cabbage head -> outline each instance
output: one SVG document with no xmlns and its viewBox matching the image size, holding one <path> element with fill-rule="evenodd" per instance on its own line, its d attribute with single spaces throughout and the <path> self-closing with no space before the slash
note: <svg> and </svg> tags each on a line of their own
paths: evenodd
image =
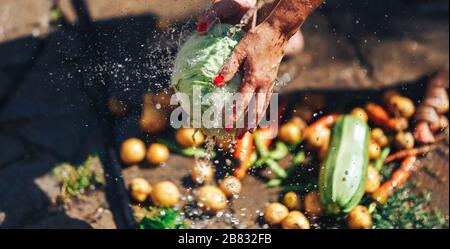
<svg viewBox="0 0 450 249">
<path fill-rule="evenodd" d="M 241 78 L 239 74 L 229 83 L 222 87 L 217 87 L 212 83 L 214 78 L 218 73 L 220 69 L 229 57 L 243 35 L 243 32 L 231 32 L 234 26 L 227 24 L 217 24 L 205 35 L 193 34 L 179 50 L 175 60 L 171 82 L 172 87 L 178 92 L 186 94 L 190 98 L 191 104 L 191 109 L 190 113 L 192 114 L 192 108 L 201 108 L 198 106 L 192 106 L 193 90 L 194 86 L 201 86 L 201 95 L 203 96 L 208 93 L 216 93 L 220 94 L 227 93 L 235 93 L 239 89 Z M 220 134 L 222 129 L 207 129 L 202 126 L 202 131 L 207 134 L 216 135 Z M 215 103 L 201 105 L 202 113 Z"/>
</svg>

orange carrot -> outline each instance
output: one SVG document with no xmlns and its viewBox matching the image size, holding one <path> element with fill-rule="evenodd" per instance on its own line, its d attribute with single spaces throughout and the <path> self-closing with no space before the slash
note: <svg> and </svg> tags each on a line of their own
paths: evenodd
<svg viewBox="0 0 450 249">
<path fill-rule="evenodd" d="M 330 114 L 320 118 L 316 121 L 307 127 L 304 132 L 303 137 L 308 137 L 316 128 L 321 127 L 331 127 L 337 120 L 337 119 L 342 116 L 338 114 Z"/>
<path fill-rule="evenodd" d="M 270 127 L 260 128 L 259 127 L 258 131 L 262 139 L 262 145 L 266 148 L 268 149 L 270 146 L 273 140 L 276 136 L 276 134 L 273 134 L 276 132 L 274 127 L 268 126 Z"/>
<path fill-rule="evenodd" d="M 401 166 L 393 173 L 391 178 L 385 182 L 373 193 L 372 198 L 381 204 L 384 204 L 387 200 L 394 192 L 397 189 L 402 187 L 407 181 L 412 174 L 417 168 L 416 160 L 417 161 L 416 156 L 409 156 L 403 160 Z"/>
<path fill-rule="evenodd" d="M 365 107 L 365 109 L 368 115 L 370 120 L 375 124 L 392 130 L 402 130 L 408 127 L 407 120 L 406 120 L 402 118 L 391 118 L 385 109 L 381 106 L 374 103 L 368 103 Z"/>
<path fill-rule="evenodd" d="M 400 159 L 402 159 L 409 156 L 419 156 L 427 153 L 435 148 L 436 148 L 436 146 L 430 145 L 427 145 L 417 148 L 402 150 L 395 153 L 391 155 L 385 159 L 384 164 L 387 164 L 393 161 Z"/>
<path fill-rule="evenodd" d="M 371 120 L 376 124 L 384 125 L 388 122 L 390 118 L 388 114 L 384 108 L 379 105 L 372 103 L 368 103 L 365 107 L 365 109 Z"/>
<path fill-rule="evenodd" d="M 233 155 L 237 165 L 238 166 L 234 168 L 234 176 L 240 179 L 244 178 L 250 165 L 251 159 L 251 155 L 253 151 L 253 134 L 248 132 L 247 132 L 242 139 L 238 140 L 235 145 L 235 149 Z"/>
</svg>

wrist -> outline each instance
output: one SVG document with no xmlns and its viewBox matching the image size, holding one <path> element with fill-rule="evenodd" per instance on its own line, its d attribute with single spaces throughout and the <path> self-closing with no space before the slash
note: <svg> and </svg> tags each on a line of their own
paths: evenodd
<svg viewBox="0 0 450 249">
<path fill-rule="evenodd" d="M 289 38 L 295 34 L 306 19 L 320 4 L 324 0 L 280 0 L 271 13 L 267 18 L 265 22 L 269 23 L 274 29 L 278 30 L 282 33 Z"/>
<path fill-rule="evenodd" d="M 272 22 L 268 20 L 267 20 L 262 23 L 258 26 L 265 26 L 267 30 L 268 29 L 272 31 L 270 32 L 275 36 L 282 38 L 284 38 L 286 41 L 290 39 L 290 38 L 295 32 L 293 33 L 289 30 L 284 27 L 280 23 L 276 22 Z"/>
</svg>

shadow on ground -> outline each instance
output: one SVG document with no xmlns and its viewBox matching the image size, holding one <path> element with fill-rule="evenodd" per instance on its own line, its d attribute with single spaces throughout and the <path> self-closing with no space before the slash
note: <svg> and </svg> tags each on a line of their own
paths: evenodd
<svg viewBox="0 0 450 249">
<path fill-rule="evenodd" d="M 105 109 L 106 98 L 111 95 L 116 95 L 139 103 L 143 92 L 149 89 L 151 82 L 159 82 L 164 75 L 155 73 L 158 69 L 149 57 L 148 43 L 157 36 L 154 27 L 155 19 L 152 15 L 130 17 L 91 22 L 83 1 L 73 1 L 80 21 L 74 26 L 66 24 L 63 20 L 54 26 L 54 31 L 45 39 L 26 37 L 0 44 L 0 146 L 3 150 L 0 155 L 0 228 L 38 227 L 49 228 L 53 227 L 80 228 L 92 227 L 85 217 L 77 218 L 70 217 L 54 206 L 54 198 L 59 189 L 54 181 L 48 180 L 51 170 L 57 163 L 68 162 L 77 166 L 90 155 L 97 154 L 102 158 L 107 178 L 106 197 L 98 198 L 98 206 L 110 209 L 113 213 L 112 219 L 93 226 L 105 228 L 126 226 L 119 200 L 114 185 L 121 183 L 117 171 L 113 172 L 108 166 L 110 159 L 109 150 L 114 143 L 111 124 Z"/>
</svg>

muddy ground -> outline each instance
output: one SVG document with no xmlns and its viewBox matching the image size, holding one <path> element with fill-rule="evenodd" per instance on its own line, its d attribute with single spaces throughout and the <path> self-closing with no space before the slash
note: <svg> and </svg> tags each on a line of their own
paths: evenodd
<svg viewBox="0 0 450 249">
<path fill-rule="evenodd" d="M 122 168 L 117 160 L 115 147 L 129 136 L 142 136 L 137 124 L 142 93 L 149 89 L 159 88 L 167 82 L 167 71 L 161 71 L 161 66 L 167 66 L 167 56 L 174 53 L 181 30 L 192 30 L 192 25 L 180 26 L 192 19 L 208 1 L 150 1 L 141 0 L 129 2 L 122 1 L 34 0 L 0 0 L 0 148 L 4 150 L 0 154 L 0 227 L 5 228 L 31 227 L 36 228 L 62 227 L 67 228 L 112 228 L 133 226 L 125 185 L 132 176 L 144 176 L 152 183 L 164 179 L 170 179 L 183 187 L 193 161 L 174 154 L 164 168 L 134 167 Z M 283 62 L 279 75 L 291 79 L 290 83 L 280 89 L 281 93 L 294 95 L 306 90 L 377 90 L 384 87 L 425 83 L 426 75 L 443 67 L 448 69 L 448 1 L 370 1 L 353 4 L 337 0 L 329 2 L 309 19 L 303 28 L 306 44 L 305 50 L 300 54 Z M 68 162 L 77 165 L 94 153 L 99 155 L 105 168 L 107 182 L 105 187 L 90 193 L 82 200 L 75 200 L 72 206 L 65 209 L 53 201 L 59 190 L 50 172 L 57 163 Z M 258 213 L 268 201 L 277 197 L 276 193 L 264 190 L 260 179 L 249 177 L 245 179 L 242 196 L 231 204 L 229 216 L 201 223 L 205 227 L 259 227 Z M 448 155 L 448 139 L 439 149 L 420 161 L 426 166 L 415 176 L 414 181 L 424 188 L 433 192 L 433 204 L 447 213 L 449 208 Z M 112 95 L 125 99 L 137 108 L 124 118 L 113 120 L 106 112 L 106 98 Z M 169 22 L 179 27 L 174 29 L 164 29 Z"/>
</svg>

